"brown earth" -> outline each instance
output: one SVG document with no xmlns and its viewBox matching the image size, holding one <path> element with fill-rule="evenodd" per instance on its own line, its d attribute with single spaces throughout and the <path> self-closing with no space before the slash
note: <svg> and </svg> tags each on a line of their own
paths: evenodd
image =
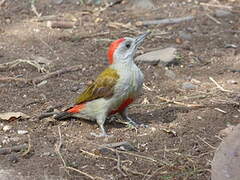
<svg viewBox="0 0 240 180">
<path fill-rule="evenodd" d="M 211 162 L 215 149 L 221 141 L 217 133 L 229 124 L 237 125 L 240 121 L 239 93 L 240 73 L 231 71 L 232 69 L 240 70 L 240 51 L 239 47 L 240 24 L 240 10 L 239 1 L 220 1 L 218 5 L 234 7 L 230 15 L 222 17 L 214 17 L 214 11 L 220 7 L 208 7 L 199 3 L 213 3 L 206 0 L 198 1 L 169 1 L 163 0 L 155 1 L 156 10 L 149 10 L 145 13 L 130 9 L 130 5 L 126 2 L 107 8 L 75 4 L 79 1 L 64 1 L 61 5 L 49 0 L 36 1 L 35 5 L 38 12 L 44 16 L 51 15 L 72 21 L 76 21 L 76 27 L 70 30 L 47 28 L 46 21 L 40 22 L 36 21 L 36 15 L 31 11 L 30 0 L 6 1 L 0 8 L 0 62 L 4 63 L 20 59 L 35 59 L 41 56 L 51 62 L 46 68 L 51 72 L 70 66 L 82 65 L 82 69 L 78 71 L 67 73 L 48 79 L 46 84 L 36 86 L 22 82 L 3 80 L 3 77 L 23 78 L 28 79 L 44 75 L 28 64 L 20 64 L 10 69 L 0 70 L 0 112 L 19 111 L 27 114 L 32 117 L 28 120 L 1 121 L 1 127 L 8 125 L 13 126 L 10 131 L 4 132 L 0 127 L 0 147 L 9 147 L 30 142 L 32 148 L 24 157 L 22 152 L 0 155 L 1 168 L 10 171 L 13 175 L 8 179 L 89 179 L 79 172 L 64 168 L 64 164 L 56 150 L 60 140 L 59 129 L 62 137 L 61 155 L 67 166 L 75 168 L 92 176 L 104 179 L 182 179 L 203 180 L 210 179 Z M 151 34 L 140 49 L 139 54 L 157 48 L 162 48 L 172 46 L 178 49 L 180 65 L 168 67 L 177 75 L 174 81 L 165 75 L 165 67 L 139 64 L 145 75 L 145 83 L 148 88 L 144 88 L 143 94 L 129 109 L 130 116 L 137 121 L 149 125 L 148 128 L 131 129 L 117 122 L 112 122 L 106 125 L 108 133 L 115 136 L 107 138 L 95 138 L 90 135 L 91 132 L 99 132 L 98 126 L 94 123 L 89 123 L 81 120 L 61 121 L 55 121 L 51 118 L 38 120 L 37 116 L 50 107 L 65 107 L 70 104 L 80 91 L 107 66 L 106 51 L 108 46 L 111 41 L 121 37 L 137 35 L 151 29 Z M 195 15 L 195 20 L 164 26 L 153 25 L 146 27 L 138 27 L 134 25 L 138 21 L 182 16 Z M 136 147 L 137 152 L 126 153 L 110 151 L 97 152 L 98 145 L 126 140 Z M 182 89 L 182 83 L 189 81 L 197 85 L 197 89 L 189 90 Z M 184 40 L 179 37 L 180 30 L 192 35 L 191 40 Z M 184 103 L 185 105 L 169 103 L 160 100 L 158 96 Z M 223 88 L 232 92 L 221 91 L 209 78 L 210 77 L 217 81 Z M 117 169 L 118 155 L 121 163 L 120 167 L 125 173 L 126 177 Z M 19 135 L 16 130 L 28 130 L 29 135 Z M 188 107 L 187 104 L 200 104 L 205 106 L 200 108 Z M 226 48 L 227 43 L 239 46 L 234 48 Z M 236 80 L 238 84 L 229 83 L 228 80 Z M 205 14 L 213 16 L 214 20 Z"/>
</svg>

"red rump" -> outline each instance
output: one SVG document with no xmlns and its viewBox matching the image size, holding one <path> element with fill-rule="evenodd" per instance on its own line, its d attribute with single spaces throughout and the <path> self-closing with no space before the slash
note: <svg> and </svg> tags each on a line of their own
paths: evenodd
<svg viewBox="0 0 240 180">
<path fill-rule="evenodd" d="M 114 59 L 113 58 L 114 51 L 118 48 L 119 44 L 125 40 L 126 39 L 123 38 L 116 40 L 110 44 L 108 51 L 108 60 L 109 64 L 113 64 Z"/>
<path fill-rule="evenodd" d="M 118 107 L 119 108 L 110 112 L 110 115 L 115 114 L 115 113 L 123 111 L 126 107 L 134 101 L 132 98 L 129 98 L 127 99 Z"/>
<path fill-rule="evenodd" d="M 81 109 L 85 108 L 85 104 L 78 104 L 80 105 L 76 105 L 71 108 L 67 110 L 67 112 L 72 113 L 78 113 L 82 110 Z"/>
</svg>

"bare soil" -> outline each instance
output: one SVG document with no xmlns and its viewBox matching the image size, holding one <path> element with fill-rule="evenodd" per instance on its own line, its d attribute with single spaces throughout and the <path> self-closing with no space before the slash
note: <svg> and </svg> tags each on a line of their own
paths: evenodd
<svg viewBox="0 0 240 180">
<path fill-rule="evenodd" d="M 202 180 L 210 179 L 211 161 L 215 151 L 221 141 L 217 133 L 229 124 L 237 125 L 240 121 L 239 93 L 240 73 L 231 70 L 240 70 L 240 48 L 239 44 L 240 28 L 240 10 L 239 1 L 219 1 L 219 5 L 234 7 L 229 16 L 216 17 L 212 14 L 220 7 L 209 7 L 199 3 L 213 3 L 206 0 L 192 1 L 169 1 L 163 0 L 155 1 L 156 10 L 149 10 L 145 12 L 133 10 L 126 1 L 105 9 L 103 5 L 98 7 L 83 4 L 77 5 L 77 1 L 64 1 L 61 5 L 49 0 L 36 1 L 35 5 L 38 12 L 44 16 L 53 15 L 61 19 L 77 22 L 76 27 L 72 29 L 54 29 L 47 27 L 46 21 L 38 22 L 28 0 L 6 1 L 0 8 L 0 62 L 4 63 L 20 59 L 34 59 L 41 57 L 48 59 L 51 63 L 46 68 L 51 72 L 67 67 L 76 65 L 82 65 L 82 69 L 78 71 L 67 73 L 48 79 L 46 83 L 40 86 L 13 81 L 0 80 L 0 112 L 8 112 L 13 111 L 27 113 L 31 118 L 27 120 L 2 121 L 1 126 L 9 125 L 13 128 L 5 133 L 0 127 L 0 147 L 11 147 L 19 144 L 30 143 L 30 150 L 25 156 L 21 155 L 26 151 L 4 155 L 0 155 L 1 167 L 5 170 L 11 170 L 13 175 L 10 179 L 90 179 L 81 173 L 70 169 L 66 169 L 60 156 L 55 150 L 60 141 L 59 129 L 61 133 L 62 143 L 60 152 L 66 166 L 75 168 L 96 178 L 109 179 L 174 179 L 179 180 L 183 179 Z M 106 124 L 107 131 L 114 137 L 104 138 L 91 137 L 90 132 L 99 132 L 98 126 L 94 123 L 78 120 L 56 121 L 51 118 L 39 120 L 38 116 L 52 106 L 61 109 L 72 103 L 74 98 L 107 66 L 106 55 L 107 48 L 110 42 L 121 37 L 137 35 L 150 29 L 153 33 L 148 37 L 137 54 L 150 51 L 156 48 L 174 47 L 178 49 L 179 60 L 180 64 L 168 67 L 177 75 L 174 80 L 165 75 L 166 68 L 161 65 L 154 66 L 138 63 L 145 76 L 145 85 L 149 88 L 144 88 L 143 94 L 129 109 L 130 116 L 137 121 L 148 125 L 148 128 L 131 129 L 114 121 Z M 28 79 L 44 75 L 31 65 L 22 63 L 12 68 L 0 71 L 0 78 L 5 77 L 23 78 Z M 136 21 L 177 17 L 183 17 L 189 15 L 197 16 L 191 21 L 163 26 L 154 25 L 146 27 L 135 26 Z M 104 151 L 98 151 L 99 144 L 127 141 L 136 147 L 137 151 L 130 154 L 108 150 Z M 197 89 L 187 90 L 182 89 L 182 83 L 189 81 L 197 85 Z M 191 40 L 185 40 L 179 37 L 180 30 L 192 35 Z M 163 102 L 158 96 L 184 103 L 185 105 Z M 233 92 L 226 92 L 219 89 L 209 78 L 210 76 L 223 88 Z M 29 135 L 19 135 L 16 130 L 27 130 Z M 119 160 L 120 168 L 125 172 L 125 176 L 116 168 Z M 225 48 L 229 43 L 239 46 L 235 48 Z M 204 105 L 201 107 L 188 107 L 188 104 Z M 229 80 L 236 80 L 238 84 L 229 83 Z M 213 16 L 214 20 L 205 14 Z"/>
</svg>

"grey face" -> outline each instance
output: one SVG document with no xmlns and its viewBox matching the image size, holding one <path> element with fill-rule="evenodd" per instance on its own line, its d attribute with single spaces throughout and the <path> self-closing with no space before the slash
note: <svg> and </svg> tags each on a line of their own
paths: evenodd
<svg viewBox="0 0 240 180">
<path fill-rule="evenodd" d="M 150 34 L 150 32 L 148 32 L 133 38 L 127 37 L 123 38 L 125 39 L 119 46 L 114 54 L 115 58 L 117 61 L 118 62 L 125 62 L 133 59 L 133 57 L 135 54 L 138 46 L 142 44 L 143 41 L 148 34 Z"/>
</svg>

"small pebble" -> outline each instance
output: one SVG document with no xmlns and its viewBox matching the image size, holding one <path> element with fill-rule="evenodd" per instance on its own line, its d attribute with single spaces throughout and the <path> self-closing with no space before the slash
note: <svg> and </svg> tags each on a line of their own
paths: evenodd
<svg viewBox="0 0 240 180">
<path fill-rule="evenodd" d="M 189 33 L 182 31 L 179 32 L 179 37 L 182 39 L 187 40 L 191 40 L 192 39 L 192 35 Z"/>
<path fill-rule="evenodd" d="M 186 90 L 189 89 L 195 89 L 198 87 L 190 82 L 185 82 L 182 84 L 182 88 Z"/>
<path fill-rule="evenodd" d="M 26 130 L 19 130 L 16 132 L 20 135 L 24 135 L 28 133 L 28 131 Z"/>
<path fill-rule="evenodd" d="M 9 125 L 5 125 L 3 128 L 4 133 L 5 132 L 9 131 L 9 130 L 13 127 Z"/>
<path fill-rule="evenodd" d="M 238 84 L 238 82 L 234 80 L 227 80 L 227 83 L 230 84 Z"/>
<path fill-rule="evenodd" d="M 151 127 L 151 130 L 152 132 L 156 132 L 157 129 L 155 127 Z"/>
</svg>

